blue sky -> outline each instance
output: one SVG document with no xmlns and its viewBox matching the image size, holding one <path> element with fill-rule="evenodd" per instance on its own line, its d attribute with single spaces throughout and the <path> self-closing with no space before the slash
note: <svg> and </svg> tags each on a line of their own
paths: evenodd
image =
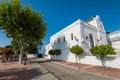
<svg viewBox="0 0 120 80">
<path fill-rule="evenodd" d="M 87 21 L 90 17 L 98 15 L 101 17 L 101 21 L 102 20 L 106 31 L 110 31 L 110 32 L 118 30 L 120 30 L 120 0 L 21 0 L 21 4 L 24 6 L 28 4 L 32 6 L 31 7 L 37 11 L 39 11 L 43 14 L 44 20 L 47 24 L 47 32 L 46 36 L 43 41 L 43 42 L 47 43 L 49 41 L 49 37 L 60 30 L 67 26 L 73 22 L 79 19 L 84 20 L 82 21 Z M 0 46 L 4 47 L 4 46 L 9 44 L 11 39 L 6 38 L 5 34 L 0 30 Z"/>
</svg>

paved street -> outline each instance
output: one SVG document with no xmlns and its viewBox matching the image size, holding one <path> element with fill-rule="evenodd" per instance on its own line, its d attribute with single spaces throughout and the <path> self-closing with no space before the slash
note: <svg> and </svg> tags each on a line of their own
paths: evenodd
<svg viewBox="0 0 120 80">
<path fill-rule="evenodd" d="M 32 68 L 33 77 L 35 77 L 31 80 L 59 80 L 57 78 L 48 71 L 43 67 L 37 63 L 35 59 L 34 58 L 31 62 L 30 60 L 30 64 Z"/>
<path fill-rule="evenodd" d="M 115 79 L 108 77 L 104 75 L 104 76 L 97 73 L 89 72 L 83 69 L 80 69 L 64 65 L 59 63 L 55 61 L 53 62 L 48 61 L 50 60 L 45 61 L 47 60 L 37 59 L 32 59 L 27 62 L 27 65 L 22 65 L 17 63 L 16 61 L 14 62 L 1 63 L 0 66 L 0 80 L 120 80 L 120 79 Z M 116 74 L 117 76 L 117 73 Z"/>
<path fill-rule="evenodd" d="M 82 70 L 78 70 L 67 67 L 57 64 L 50 62 L 40 62 L 39 64 L 49 71 L 50 72 L 56 77 L 60 80 L 114 80 L 116 79 L 112 79 L 106 76 L 102 76 L 95 74 Z"/>
</svg>

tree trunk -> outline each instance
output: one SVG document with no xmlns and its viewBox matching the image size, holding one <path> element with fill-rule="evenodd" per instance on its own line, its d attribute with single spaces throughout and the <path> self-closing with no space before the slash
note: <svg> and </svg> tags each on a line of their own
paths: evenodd
<svg viewBox="0 0 120 80">
<path fill-rule="evenodd" d="M 101 56 L 102 68 L 105 69 L 104 58 L 102 57 Z"/>
<path fill-rule="evenodd" d="M 76 57 L 76 63 L 78 64 L 77 58 L 77 54 Z"/>
<path fill-rule="evenodd" d="M 56 59 L 57 61 L 57 55 L 55 55 Z"/>
<path fill-rule="evenodd" d="M 24 46 L 22 45 L 20 49 L 19 59 L 19 63 L 22 64 L 23 62 L 23 56 L 24 50 Z"/>
</svg>

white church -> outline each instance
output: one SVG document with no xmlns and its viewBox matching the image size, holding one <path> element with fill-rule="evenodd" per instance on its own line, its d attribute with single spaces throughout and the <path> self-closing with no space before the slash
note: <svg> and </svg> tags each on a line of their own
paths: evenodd
<svg viewBox="0 0 120 80">
<path fill-rule="evenodd" d="M 77 61 L 75 59 L 75 55 L 70 52 L 69 48 L 73 47 L 72 46 L 77 44 L 77 45 L 81 46 L 84 50 L 83 54 L 78 56 L 78 62 L 81 63 L 86 64 L 90 64 L 100 66 L 101 64 L 101 60 L 98 58 L 92 55 L 89 50 L 90 48 L 96 45 L 107 44 L 108 44 L 108 38 L 111 44 L 113 43 L 111 39 L 111 35 L 115 33 L 112 33 L 107 35 L 102 22 L 99 16 L 97 15 L 96 17 L 90 18 L 87 22 L 80 20 L 80 19 L 74 22 L 63 29 L 50 37 L 50 41 L 49 44 L 45 45 L 45 46 L 44 50 L 45 48 L 44 54 L 45 54 L 49 55 L 45 58 L 50 58 L 50 55 L 48 53 L 49 50 L 54 49 L 52 50 L 56 49 L 60 49 L 61 50 L 61 54 L 59 56 L 55 56 L 55 59 L 60 60 L 72 62 L 73 62 Z M 120 54 L 119 50 L 120 46 L 120 42 L 117 43 L 119 43 L 118 48 L 119 46 L 118 50 L 117 55 L 113 56 L 108 56 L 106 59 L 106 66 L 118 68 L 120 68 Z M 119 35 L 119 39 L 120 37 L 120 31 L 118 31 Z"/>
</svg>

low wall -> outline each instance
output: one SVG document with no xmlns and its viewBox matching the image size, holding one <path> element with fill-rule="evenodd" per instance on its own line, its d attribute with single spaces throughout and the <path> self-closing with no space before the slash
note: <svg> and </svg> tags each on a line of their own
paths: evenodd
<svg viewBox="0 0 120 80">
<path fill-rule="evenodd" d="M 80 59 L 80 63 L 89 64 L 96 65 L 97 66 L 101 66 L 102 64 L 100 58 L 98 58 L 95 56 L 85 56 L 84 58 Z M 105 59 L 105 63 L 107 67 L 120 68 L 120 57 L 106 57 Z"/>
<path fill-rule="evenodd" d="M 27 54 L 27 58 L 36 58 L 37 56 L 37 54 Z"/>
<path fill-rule="evenodd" d="M 89 64 L 97 66 L 101 66 L 102 65 L 101 60 L 101 59 L 95 56 L 89 55 L 79 55 L 77 59 L 78 61 L 78 63 Z M 106 57 L 105 60 L 104 60 L 107 67 L 119 68 L 120 70 L 120 57 L 114 56 L 110 56 L 112 57 Z M 72 54 L 66 56 L 68 57 L 64 56 L 67 54 L 63 55 L 63 54 L 59 56 L 56 56 L 58 57 L 54 59 L 60 60 L 72 62 L 76 62 L 76 61 L 75 55 Z M 48 58 L 50 58 L 49 56 Z"/>
</svg>

